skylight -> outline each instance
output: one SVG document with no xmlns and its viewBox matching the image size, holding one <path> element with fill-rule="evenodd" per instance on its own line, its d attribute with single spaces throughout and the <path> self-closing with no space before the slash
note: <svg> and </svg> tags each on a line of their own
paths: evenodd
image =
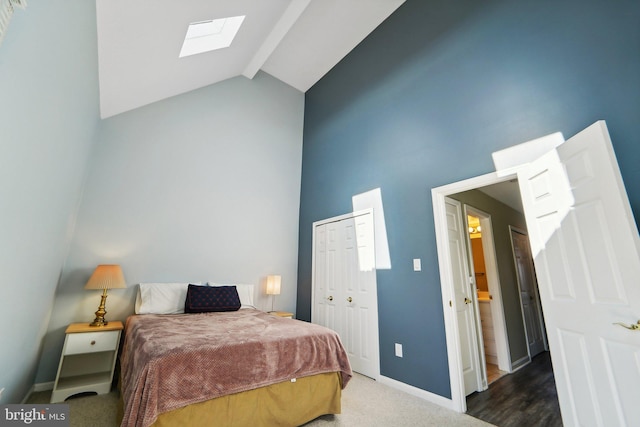
<svg viewBox="0 0 640 427">
<path fill-rule="evenodd" d="M 231 17 L 197 22 L 189 24 L 185 38 L 179 56 L 180 58 L 209 51 L 225 48 L 230 46 L 245 17 L 241 16 Z"/>
</svg>

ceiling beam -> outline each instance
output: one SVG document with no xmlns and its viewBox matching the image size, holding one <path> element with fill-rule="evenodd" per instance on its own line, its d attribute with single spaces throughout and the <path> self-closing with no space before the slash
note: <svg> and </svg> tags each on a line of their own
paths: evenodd
<svg viewBox="0 0 640 427">
<path fill-rule="evenodd" d="M 249 79 L 253 79 L 257 73 L 274 51 L 291 28 L 296 22 L 312 0 L 293 0 L 287 8 L 280 19 L 251 60 L 245 69 L 242 74 Z"/>
</svg>

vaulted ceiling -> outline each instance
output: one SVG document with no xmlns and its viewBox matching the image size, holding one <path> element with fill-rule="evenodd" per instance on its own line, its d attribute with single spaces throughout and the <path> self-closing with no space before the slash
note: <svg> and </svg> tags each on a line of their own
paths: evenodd
<svg viewBox="0 0 640 427">
<path fill-rule="evenodd" d="M 98 49 L 101 117 L 106 118 L 154 102 L 241 75 L 251 79 L 261 70 L 303 92 L 311 87 L 397 8 L 405 0 L 129 0 L 97 0 Z M 246 16 L 230 47 L 180 58 L 179 54 L 190 23 L 242 15 Z"/>
</svg>

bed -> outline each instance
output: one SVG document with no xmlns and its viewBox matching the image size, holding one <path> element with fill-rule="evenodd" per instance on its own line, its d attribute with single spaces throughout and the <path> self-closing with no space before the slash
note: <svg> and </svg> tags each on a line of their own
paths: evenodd
<svg viewBox="0 0 640 427">
<path fill-rule="evenodd" d="M 243 304 L 238 311 L 131 315 L 126 322 L 123 348 L 120 360 L 120 384 L 123 406 L 121 426 L 154 427 L 182 425 L 233 426 L 254 425 L 295 426 L 303 424 L 323 414 L 340 413 L 340 397 L 352 374 L 347 355 L 336 333 L 324 327 L 296 320 L 281 318 Z"/>
</svg>

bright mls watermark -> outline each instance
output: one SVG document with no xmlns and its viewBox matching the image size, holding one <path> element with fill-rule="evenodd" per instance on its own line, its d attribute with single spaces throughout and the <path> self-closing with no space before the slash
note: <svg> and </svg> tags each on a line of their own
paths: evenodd
<svg viewBox="0 0 640 427">
<path fill-rule="evenodd" d="M 0 405 L 0 427 L 9 426 L 23 426 L 27 425 L 31 426 L 52 427 L 69 427 L 69 406 L 66 404 L 39 404 L 35 405 L 25 404 L 8 404 L 4 405 Z"/>
</svg>

